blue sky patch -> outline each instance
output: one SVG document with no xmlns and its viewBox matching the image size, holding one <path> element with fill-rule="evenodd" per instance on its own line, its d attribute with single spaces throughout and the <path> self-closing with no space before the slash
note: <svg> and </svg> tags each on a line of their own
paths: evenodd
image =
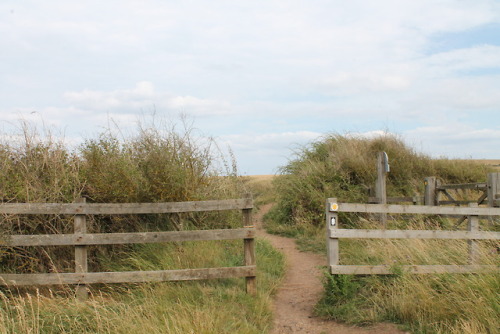
<svg viewBox="0 0 500 334">
<path fill-rule="evenodd" d="M 429 54 L 444 52 L 456 49 L 468 48 L 476 46 L 491 45 L 500 46 L 500 23 L 491 23 L 463 31 L 450 33 L 440 33 L 433 36 L 429 43 L 429 46 L 427 52 Z"/>
</svg>

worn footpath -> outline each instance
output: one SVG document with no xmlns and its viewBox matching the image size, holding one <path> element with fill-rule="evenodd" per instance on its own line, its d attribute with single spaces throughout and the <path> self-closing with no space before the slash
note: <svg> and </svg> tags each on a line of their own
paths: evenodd
<svg viewBox="0 0 500 334">
<path fill-rule="evenodd" d="M 385 334 L 405 333 L 392 324 L 378 324 L 368 327 L 360 327 L 350 326 L 326 320 L 313 316 L 313 308 L 321 296 L 322 290 L 321 278 L 322 274 L 321 267 L 326 264 L 326 258 L 318 254 L 300 252 L 297 248 L 293 239 L 267 234 L 262 227 L 262 216 L 270 209 L 271 205 L 266 205 L 253 217 L 257 228 L 257 237 L 269 240 L 271 244 L 285 254 L 287 261 L 287 268 L 284 280 L 277 292 L 274 299 L 274 324 L 271 333 L 276 334 L 294 333 L 313 334 L 329 333 L 350 334 L 360 333 Z"/>
</svg>

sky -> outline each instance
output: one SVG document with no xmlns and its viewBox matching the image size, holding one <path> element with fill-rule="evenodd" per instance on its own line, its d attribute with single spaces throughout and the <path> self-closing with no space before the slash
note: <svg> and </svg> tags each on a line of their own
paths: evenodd
<svg viewBox="0 0 500 334">
<path fill-rule="evenodd" d="M 59 1 L 1 0 L 0 8 L 0 131 L 5 135 L 19 128 L 20 119 L 58 130 L 65 139 L 74 144 L 93 137 L 111 124 L 123 129 L 135 129 L 140 118 L 151 116 L 174 120 L 186 116 L 201 135 L 214 137 L 221 148 L 231 147 L 242 175 L 277 173 L 301 147 L 332 133 L 371 136 L 386 132 L 394 133 L 418 151 L 436 157 L 487 159 L 500 159 L 500 0 L 380 0 L 376 1 L 340 0 L 166 1 L 145 0 L 97 1 Z"/>
</svg>

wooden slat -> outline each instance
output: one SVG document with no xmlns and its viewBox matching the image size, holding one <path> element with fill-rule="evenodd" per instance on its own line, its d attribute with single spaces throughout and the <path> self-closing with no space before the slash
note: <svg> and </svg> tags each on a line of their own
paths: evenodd
<svg viewBox="0 0 500 334">
<path fill-rule="evenodd" d="M 465 184 L 443 184 L 436 188 L 439 190 L 452 189 L 470 189 L 483 190 L 487 189 L 487 184 L 485 183 L 467 183 Z"/>
<path fill-rule="evenodd" d="M 408 202 L 412 202 L 412 203 L 416 201 L 418 199 L 415 197 L 389 197 L 388 199 L 387 197 L 387 202 L 390 203 Z"/>
<path fill-rule="evenodd" d="M 423 200 L 416 196 L 414 197 L 388 197 L 387 199 L 387 203 L 394 203 L 409 202 L 413 203 L 419 201 L 419 200 L 422 201 Z M 380 199 L 376 197 L 369 197 L 368 199 L 368 203 L 372 204 L 376 204 L 380 203 Z"/>
<path fill-rule="evenodd" d="M 477 201 L 478 204 L 480 205 L 484 203 L 488 196 L 487 190 L 486 192 L 485 190 L 483 193 Z"/>
<path fill-rule="evenodd" d="M 490 216 L 495 215 L 500 215 L 500 208 L 492 208 L 480 207 L 476 208 L 466 207 L 443 207 L 429 206 L 407 205 L 394 205 L 372 204 L 344 203 L 339 203 L 339 212 L 377 213 L 402 214 L 413 214 L 436 215 L 456 215 L 460 216 L 467 215 Z"/>
<path fill-rule="evenodd" d="M 51 285 L 68 284 L 125 283 L 158 282 L 167 281 L 202 280 L 208 279 L 248 277 L 254 277 L 256 274 L 256 266 L 242 266 L 240 267 L 206 268 L 198 269 L 167 270 L 155 271 L 106 272 L 86 273 L 34 274 L 0 274 L 0 285 L 14 286 L 31 285 Z"/>
<path fill-rule="evenodd" d="M 474 203 L 477 201 L 475 200 L 468 200 L 460 201 L 462 200 L 444 201 L 440 200 L 439 203 L 439 205 L 467 205 L 470 203 Z"/>
<path fill-rule="evenodd" d="M 455 203 L 457 200 L 445 189 L 440 191 L 448 198 L 450 202 Z M 442 204 L 442 201 L 439 201 L 439 204 Z"/>
<path fill-rule="evenodd" d="M 405 272 L 413 274 L 430 274 L 453 273 L 457 274 L 466 273 L 495 273 L 500 272 L 500 267 L 496 266 L 478 265 L 405 265 L 397 267 L 398 271 L 400 269 Z M 374 275 L 385 275 L 394 274 L 394 270 L 391 270 L 391 266 L 385 265 L 339 265 L 335 266 L 330 266 L 332 274 Z"/>
<path fill-rule="evenodd" d="M 500 232 L 484 231 L 453 231 L 431 230 L 378 230 L 356 229 L 338 229 L 336 230 L 330 230 L 329 238 L 349 238 L 364 239 L 368 238 L 379 239 L 453 239 L 476 240 L 500 240 Z"/>
<path fill-rule="evenodd" d="M 41 246 L 94 245 L 117 244 L 146 243 L 151 243 L 189 241 L 214 240 L 251 239 L 255 237 L 255 228 L 247 227 L 249 228 L 212 230 L 181 231 L 159 232 L 112 233 L 78 234 L 29 235 L 17 235 L 9 236 L 0 242 L 0 245 L 11 246 Z"/>
<path fill-rule="evenodd" d="M 211 211 L 234 210 L 250 209 L 254 206 L 251 198 L 246 199 L 236 199 L 207 201 L 185 202 L 149 203 L 90 203 L 86 204 L 80 203 L 67 203 L 63 204 L 55 203 L 10 203 L 0 204 L 0 214 L 67 214 L 71 215 L 78 214 L 101 214 L 105 215 L 124 214 L 152 214 L 169 213 L 190 212 Z"/>
</svg>

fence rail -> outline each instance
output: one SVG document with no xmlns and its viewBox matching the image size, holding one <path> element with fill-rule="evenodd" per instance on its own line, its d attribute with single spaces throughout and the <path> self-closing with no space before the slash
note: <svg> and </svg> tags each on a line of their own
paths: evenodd
<svg viewBox="0 0 500 334">
<path fill-rule="evenodd" d="M 2 241 L 0 245 L 13 247 L 26 246 L 69 246 L 73 245 L 77 246 L 96 245 L 129 244 L 152 243 L 213 240 L 250 239 L 255 237 L 255 232 L 254 228 L 242 228 L 240 229 L 206 230 L 186 231 L 152 232 L 112 233 L 73 234 L 28 235 L 13 235 Z"/>
<path fill-rule="evenodd" d="M 472 204 L 468 207 L 446 207 L 403 205 L 371 204 L 337 203 L 336 198 L 329 198 L 326 203 L 327 245 L 328 262 L 332 274 L 353 274 L 357 275 L 378 274 L 391 274 L 400 269 L 406 272 L 423 274 L 432 273 L 469 273 L 500 272 L 500 267 L 492 265 L 476 265 L 478 253 L 476 240 L 500 240 L 500 232 L 488 231 L 479 231 L 478 217 L 500 216 L 500 208 L 482 207 Z M 468 240 L 469 246 L 469 265 L 404 265 L 395 267 L 387 265 L 340 265 L 339 238 L 374 239 L 459 239 Z M 468 216 L 468 231 L 418 230 L 378 230 L 356 229 L 339 229 L 338 212 L 390 214 L 412 214 L 435 215 Z"/>
<path fill-rule="evenodd" d="M 398 270 L 413 274 L 439 274 L 450 273 L 455 274 L 478 273 L 485 273 L 498 272 L 498 266 L 474 265 L 405 265 L 396 267 L 387 265 L 368 265 L 364 266 L 354 265 L 331 265 L 331 273 L 334 274 L 368 275 L 388 275 L 393 274 Z"/>
<path fill-rule="evenodd" d="M 245 277 L 247 293 L 255 294 L 256 290 L 255 280 L 256 274 L 255 251 L 255 230 L 252 224 L 252 216 L 253 200 L 248 196 L 242 199 L 190 202 L 105 204 L 87 203 L 82 199 L 77 203 L 62 204 L 52 203 L 24 203 L 0 204 L 0 215 L 20 214 L 37 215 L 41 214 L 74 215 L 74 234 L 18 235 L 4 236 L 0 246 L 18 247 L 23 246 L 75 246 L 75 273 L 12 274 L 0 274 L 0 285 L 14 286 L 37 285 L 77 284 L 76 293 L 79 299 L 86 299 L 89 295 L 85 284 L 106 283 L 127 283 L 192 280 Z M 236 267 L 206 268 L 150 271 L 106 272 L 88 272 L 87 248 L 91 245 L 128 244 L 213 240 L 229 240 L 232 239 L 244 239 L 244 265 Z M 244 228 L 234 229 L 156 232 L 112 233 L 87 233 L 86 215 L 154 214 L 211 211 L 221 211 L 223 210 L 242 210 Z"/>
<path fill-rule="evenodd" d="M 459 216 L 467 215 L 476 215 L 481 217 L 496 216 L 500 215 L 500 208 L 480 207 L 451 207 L 444 206 L 440 207 L 436 206 L 399 205 L 373 204 L 350 203 L 338 203 L 338 211 L 343 212 L 372 213 L 401 214 L 418 214 Z"/>
<path fill-rule="evenodd" d="M 2 285 L 14 286 L 33 285 L 86 284 L 95 284 L 100 283 L 104 284 L 117 283 L 136 283 L 151 282 L 174 281 L 199 280 L 221 278 L 234 278 L 255 276 L 257 267 L 253 266 L 228 267 L 214 268 L 189 269 L 171 270 L 145 271 L 111 272 L 66 273 L 32 274 L 2 274 L 0 278 Z"/>
<path fill-rule="evenodd" d="M 175 213 L 197 212 L 206 211 L 241 210 L 253 208 L 253 202 L 251 198 L 238 199 L 205 201 L 175 202 L 155 203 L 50 203 L 10 203 L 0 204 L 0 214 L 43 214 L 76 215 L 112 215 L 135 214 L 152 214 Z"/>
<path fill-rule="evenodd" d="M 500 232 L 486 231 L 454 231 L 432 230 L 378 230 L 356 229 L 336 229 L 334 230 L 329 230 L 329 238 L 336 238 L 375 239 L 440 239 L 463 240 L 483 240 L 500 239 Z"/>
</svg>

